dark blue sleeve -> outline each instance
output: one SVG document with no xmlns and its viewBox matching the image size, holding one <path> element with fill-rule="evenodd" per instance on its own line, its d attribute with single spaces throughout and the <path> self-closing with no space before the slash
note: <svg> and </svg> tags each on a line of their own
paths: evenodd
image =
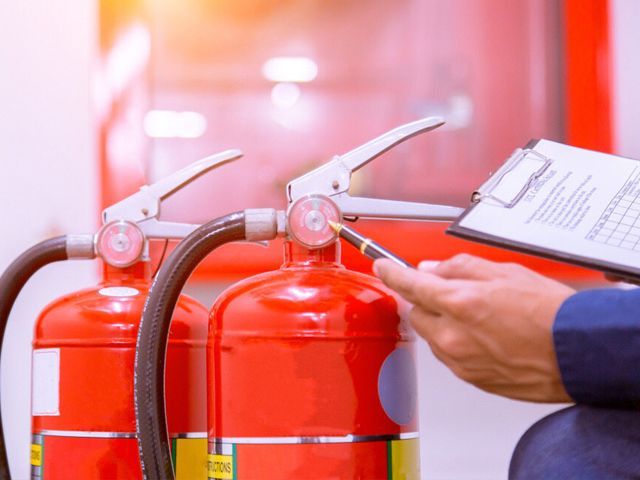
<svg viewBox="0 0 640 480">
<path fill-rule="evenodd" d="M 640 290 L 599 289 L 579 292 L 566 300 L 557 313 L 553 329 L 554 343 L 562 379 L 568 393 L 576 402 L 602 406 L 640 407 Z"/>
</svg>

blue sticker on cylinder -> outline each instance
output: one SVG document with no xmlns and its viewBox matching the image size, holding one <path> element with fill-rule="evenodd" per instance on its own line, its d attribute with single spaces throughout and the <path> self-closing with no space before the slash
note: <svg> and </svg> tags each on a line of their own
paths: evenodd
<svg viewBox="0 0 640 480">
<path fill-rule="evenodd" d="M 414 418 L 417 399 L 416 368 L 412 353 L 408 349 L 398 348 L 389 354 L 383 363 L 378 378 L 378 393 L 381 404 L 386 414 L 391 420 L 400 425 L 408 424 Z"/>
</svg>

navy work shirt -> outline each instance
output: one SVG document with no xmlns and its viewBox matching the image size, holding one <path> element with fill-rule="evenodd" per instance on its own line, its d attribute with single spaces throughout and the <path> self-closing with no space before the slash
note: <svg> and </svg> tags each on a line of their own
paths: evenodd
<svg viewBox="0 0 640 480">
<path fill-rule="evenodd" d="M 555 349 L 564 386 L 569 394 L 576 402 L 594 405 L 626 407 L 640 407 L 640 289 L 629 290 L 611 289 L 597 289 L 579 292 L 571 296 L 563 303 L 556 316 L 553 331 Z"/>
</svg>

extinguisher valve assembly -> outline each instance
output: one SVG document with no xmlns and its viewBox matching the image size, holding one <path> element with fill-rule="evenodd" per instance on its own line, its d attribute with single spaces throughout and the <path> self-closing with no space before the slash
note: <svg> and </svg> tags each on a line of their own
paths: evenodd
<svg viewBox="0 0 640 480">
<path fill-rule="evenodd" d="M 439 117 L 428 117 L 398 127 L 360 146 L 345 154 L 336 156 L 325 164 L 291 181 L 287 186 L 287 193 L 289 204 L 287 219 L 288 232 L 292 238 L 306 247 L 311 249 L 324 247 L 337 239 L 337 235 L 328 222 L 341 223 L 342 219 L 355 221 L 359 218 L 434 221 L 453 221 L 464 211 L 460 207 L 371 198 L 353 197 L 349 195 L 352 174 L 393 147 L 418 134 L 430 131 L 444 124 L 444 120 Z"/>
<path fill-rule="evenodd" d="M 116 267 L 127 267 L 141 260 L 148 260 L 148 239 L 181 239 L 193 232 L 199 225 L 161 221 L 159 219 L 162 201 L 209 171 L 241 157 L 243 153 L 239 150 L 227 150 L 192 163 L 179 171 L 152 184 L 141 187 L 138 192 L 105 209 L 102 214 L 103 226 L 96 236 L 95 245 L 98 254 L 109 264 Z"/>
</svg>

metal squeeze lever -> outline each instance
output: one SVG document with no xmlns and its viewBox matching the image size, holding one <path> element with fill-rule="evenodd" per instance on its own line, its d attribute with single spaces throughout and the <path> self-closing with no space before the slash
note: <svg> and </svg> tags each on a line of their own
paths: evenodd
<svg viewBox="0 0 640 480">
<path fill-rule="evenodd" d="M 342 223 L 342 217 L 434 221 L 453 221 L 465 210 L 458 207 L 432 204 L 350 196 L 348 192 L 351 185 L 351 174 L 393 147 L 414 136 L 434 129 L 444 124 L 442 117 L 428 117 L 398 127 L 343 155 L 335 157 L 330 161 L 306 174 L 291 181 L 287 186 L 287 192 L 289 203 L 287 228 L 290 235 L 301 243 L 311 248 L 320 248 L 334 241 L 336 237 L 328 222 Z"/>
<path fill-rule="evenodd" d="M 331 161 L 300 177 L 291 181 L 287 187 L 289 202 L 292 203 L 304 196 L 311 194 L 325 195 L 336 203 L 345 217 L 356 217 L 425 220 L 436 221 L 452 221 L 462 213 L 463 209 L 457 207 L 371 198 L 353 197 L 348 194 L 353 173 L 398 144 L 416 135 L 433 130 L 446 122 L 440 117 L 428 117 L 398 127 L 343 155 L 334 157 Z"/>
<path fill-rule="evenodd" d="M 161 202 L 199 177 L 210 171 L 243 156 L 242 151 L 233 149 L 225 151 L 199 160 L 168 176 L 152 184 L 141 187 L 139 191 L 105 209 L 102 214 L 103 226 L 95 236 L 95 253 L 112 266 L 125 267 L 146 258 L 149 239 L 159 238 L 166 239 L 177 239 L 184 238 L 196 229 L 200 225 L 160 221 Z"/>
</svg>

